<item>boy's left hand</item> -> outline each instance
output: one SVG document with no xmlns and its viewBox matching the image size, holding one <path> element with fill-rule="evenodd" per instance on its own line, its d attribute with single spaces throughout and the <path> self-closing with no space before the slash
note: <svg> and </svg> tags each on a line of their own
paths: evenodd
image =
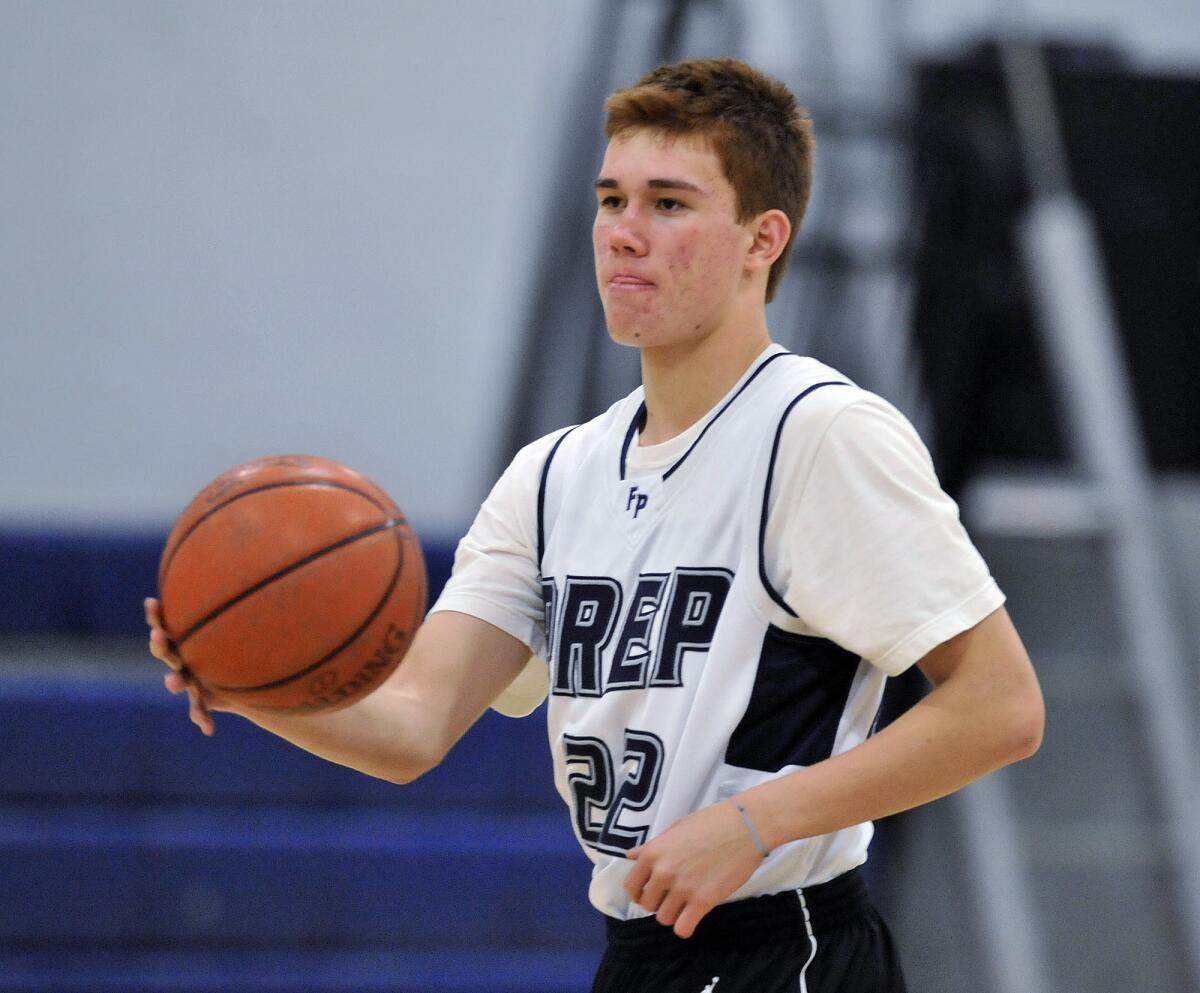
<svg viewBox="0 0 1200 993">
<path fill-rule="evenodd" d="M 764 860 L 732 801 L 726 800 L 683 817 L 662 834 L 627 854 L 635 863 L 626 878 L 624 886 L 631 899 L 655 915 L 660 924 L 671 926 L 680 938 L 690 938 L 700 920 L 713 908 L 741 887 Z"/>
</svg>

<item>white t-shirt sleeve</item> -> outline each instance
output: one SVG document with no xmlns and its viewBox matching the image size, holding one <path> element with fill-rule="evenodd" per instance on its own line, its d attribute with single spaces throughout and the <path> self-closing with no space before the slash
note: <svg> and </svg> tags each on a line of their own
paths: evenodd
<svg viewBox="0 0 1200 993">
<path fill-rule="evenodd" d="M 893 676 L 903 671 L 936 646 L 981 621 L 1005 600 L 961 523 L 957 506 L 940 487 L 929 454 L 909 422 L 894 407 L 874 395 L 857 392 L 850 403 L 830 389 L 809 417 L 790 416 L 780 449 L 765 548 L 767 573 L 803 626 L 864 658 Z"/>
<path fill-rule="evenodd" d="M 558 433 L 536 441 L 519 451 L 483 503 L 471 527 L 457 547 L 451 576 L 431 611 L 458 611 L 486 621 L 527 645 L 533 656 L 525 669 L 491 706 L 508 716 L 523 716 L 535 710 L 547 694 L 549 677 L 542 659 L 546 656 L 544 609 L 537 558 L 537 500 L 542 466 Z"/>
</svg>

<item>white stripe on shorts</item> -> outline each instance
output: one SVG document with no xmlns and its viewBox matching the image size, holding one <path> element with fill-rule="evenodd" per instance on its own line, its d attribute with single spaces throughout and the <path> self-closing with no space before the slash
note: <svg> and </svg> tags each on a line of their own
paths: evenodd
<svg viewBox="0 0 1200 993">
<path fill-rule="evenodd" d="M 817 942 L 812 925 L 811 918 L 803 889 L 797 890 L 804 917 L 805 927 L 810 943 L 810 956 L 801 970 L 799 987 L 800 993 L 808 993 L 806 978 L 807 970 L 815 958 L 817 947 Z"/>
</svg>

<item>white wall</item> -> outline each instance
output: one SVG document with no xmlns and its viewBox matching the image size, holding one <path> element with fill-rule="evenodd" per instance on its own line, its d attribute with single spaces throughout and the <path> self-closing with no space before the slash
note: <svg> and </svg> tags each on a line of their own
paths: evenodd
<svg viewBox="0 0 1200 993">
<path fill-rule="evenodd" d="M 319 2 L 295 0 L 0 0 L 0 522 L 165 523 L 206 479 L 238 460 L 268 452 L 306 450 L 342 459 L 379 479 L 425 531 L 455 533 L 468 521 L 489 481 L 513 367 L 513 348 L 541 237 L 566 99 L 600 0 L 358 0 Z M 844 0 L 827 4 L 830 36 L 844 78 L 880 79 L 889 23 L 903 25 L 907 48 L 945 47 L 992 24 L 1003 5 L 975 0 Z M 1200 67 L 1200 16 L 1194 0 L 1029 0 L 1025 7 L 1037 25 L 1120 39 L 1145 65 Z M 742 0 L 748 22 L 747 53 L 780 74 L 805 56 L 804 9 L 787 0 Z"/>
<path fill-rule="evenodd" d="M 118 523 L 165 522 L 215 473 L 244 458 L 276 451 L 312 451 L 344 460 L 378 479 L 426 530 L 456 529 L 470 517 L 493 466 L 497 421 L 512 370 L 510 356 L 545 198 L 540 195 L 580 34 L 582 0 L 506 0 L 448 4 L 419 2 L 58 2 L 0 2 L 0 482 L 0 518 Z"/>
</svg>

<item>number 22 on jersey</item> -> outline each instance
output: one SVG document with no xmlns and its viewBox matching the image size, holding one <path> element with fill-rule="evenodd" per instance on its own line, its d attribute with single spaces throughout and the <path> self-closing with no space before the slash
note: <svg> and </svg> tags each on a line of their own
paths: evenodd
<svg viewBox="0 0 1200 993">
<path fill-rule="evenodd" d="M 564 739 L 567 779 L 571 792 L 573 814 L 578 835 L 586 845 L 611 855 L 622 856 L 646 841 L 649 826 L 636 823 L 637 813 L 650 808 L 657 792 L 665 749 L 660 738 L 650 732 L 626 729 L 621 767 L 615 767 L 613 752 L 601 738 L 566 735 Z"/>
</svg>

